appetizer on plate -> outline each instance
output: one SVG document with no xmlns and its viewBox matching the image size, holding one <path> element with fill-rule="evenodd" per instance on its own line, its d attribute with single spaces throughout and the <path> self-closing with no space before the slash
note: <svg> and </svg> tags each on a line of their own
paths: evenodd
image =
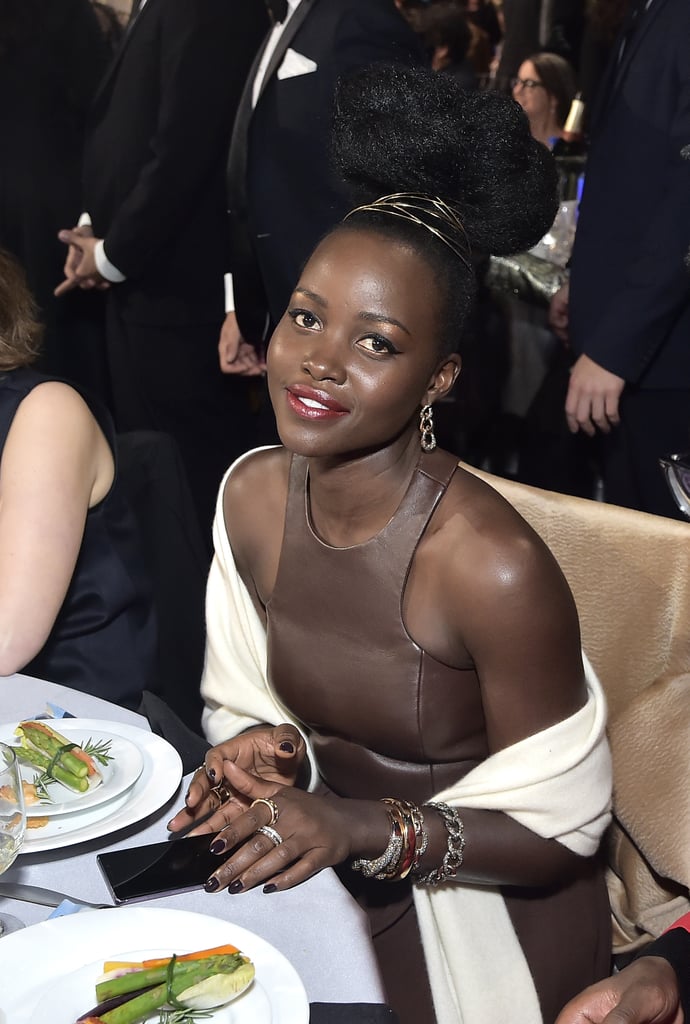
<svg viewBox="0 0 690 1024">
<path fill-rule="evenodd" d="M 19 762 L 37 770 L 33 782 L 25 785 L 24 790 L 27 804 L 53 801 L 48 787 L 56 783 L 78 793 L 84 793 L 101 785 L 102 775 L 98 765 L 106 765 L 111 759 L 109 753 L 110 743 L 93 743 L 89 740 L 82 745 L 72 742 L 42 721 L 23 721 L 17 727 L 14 734 L 20 737 L 20 744 L 14 747 Z"/>
<path fill-rule="evenodd" d="M 250 960 L 231 944 L 206 950 L 136 963 L 116 961 L 105 962 L 103 974 L 96 983 L 97 1005 L 78 1018 L 77 1024 L 131 1024 L 151 1020 L 181 1024 L 209 1017 L 208 1011 L 220 1008 L 250 987 L 256 971 Z"/>
</svg>

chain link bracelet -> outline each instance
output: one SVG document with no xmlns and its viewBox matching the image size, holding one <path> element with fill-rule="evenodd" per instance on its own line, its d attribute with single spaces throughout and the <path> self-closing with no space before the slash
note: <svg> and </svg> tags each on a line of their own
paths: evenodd
<svg viewBox="0 0 690 1024">
<path fill-rule="evenodd" d="M 456 809 L 446 804 L 430 802 L 423 805 L 423 809 L 428 808 L 437 812 L 442 819 L 448 833 L 447 849 L 440 867 L 425 874 L 415 874 L 415 882 L 434 886 L 454 877 L 461 866 L 463 861 L 465 843 L 464 832 L 464 825 Z"/>
</svg>

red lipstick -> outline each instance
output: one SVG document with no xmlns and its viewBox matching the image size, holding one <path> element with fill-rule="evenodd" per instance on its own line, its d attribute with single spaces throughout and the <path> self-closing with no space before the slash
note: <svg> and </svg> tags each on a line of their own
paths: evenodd
<svg viewBox="0 0 690 1024">
<path fill-rule="evenodd" d="M 302 384 L 296 384 L 287 387 L 287 403 L 296 414 L 305 419 L 332 419 L 348 414 L 348 410 L 325 392 Z"/>
</svg>

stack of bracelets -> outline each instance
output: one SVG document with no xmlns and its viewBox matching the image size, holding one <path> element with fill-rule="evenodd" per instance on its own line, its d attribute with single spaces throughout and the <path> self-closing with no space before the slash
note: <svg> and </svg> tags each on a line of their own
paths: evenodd
<svg viewBox="0 0 690 1024">
<path fill-rule="evenodd" d="M 442 803 L 427 803 L 421 808 L 406 801 L 386 797 L 382 802 L 388 805 L 388 815 L 390 823 L 390 835 L 388 845 L 380 857 L 372 860 L 356 859 L 352 864 L 353 869 L 360 871 L 367 877 L 382 881 L 399 881 L 412 874 L 416 883 L 435 885 L 454 877 L 462 864 L 465 843 L 463 823 L 456 809 Z M 428 834 L 424 824 L 423 808 L 432 809 L 438 813 L 444 822 L 448 836 L 447 849 L 440 867 L 425 874 L 419 873 L 419 863 L 428 846 Z"/>
</svg>

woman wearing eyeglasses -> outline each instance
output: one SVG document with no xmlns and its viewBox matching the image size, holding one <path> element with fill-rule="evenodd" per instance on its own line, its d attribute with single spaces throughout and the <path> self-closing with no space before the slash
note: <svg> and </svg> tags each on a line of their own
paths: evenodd
<svg viewBox="0 0 690 1024">
<path fill-rule="evenodd" d="M 564 125 L 576 88 L 574 76 L 571 66 L 565 59 L 555 54 L 546 52 L 532 55 L 520 65 L 517 76 L 512 80 L 512 95 L 528 116 L 533 137 L 548 147 L 552 148 Z"/>
<path fill-rule="evenodd" d="M 570 461 L 561 457 L 560 440 L 563 428 L 562 401 L 551 402 L 551 387 L 562 388 L 564 352 L 548 325 L 545 305 L 535 302 L 529 289 L 527 293 L 503 292 L 503 302 L 510 319 L 510 369 L 503 391 L 504 432 L 514 439 L 503 464 L 509 466 L 521 481 L 550 489 L 590 495 L 592 487 L 589 472 L 575 478 L 570 477 Z M 532 136 L 551 150 L 559 138 L 567 117 L 576 89 L 574 74 L 569 63 L 556 53 L 535 53 L 522 62 L 512 83 L 512 96 L 527 115 Z M 534 266 L 528 262 L 536 255 L 549 262 L 540 264 L 546 288 L 551 277 L 550 263 L 562 265 L 567 259 L 571 225 L 559 217 L 544 238 L 526 258 L 534 276 Z"/>
</svg>

